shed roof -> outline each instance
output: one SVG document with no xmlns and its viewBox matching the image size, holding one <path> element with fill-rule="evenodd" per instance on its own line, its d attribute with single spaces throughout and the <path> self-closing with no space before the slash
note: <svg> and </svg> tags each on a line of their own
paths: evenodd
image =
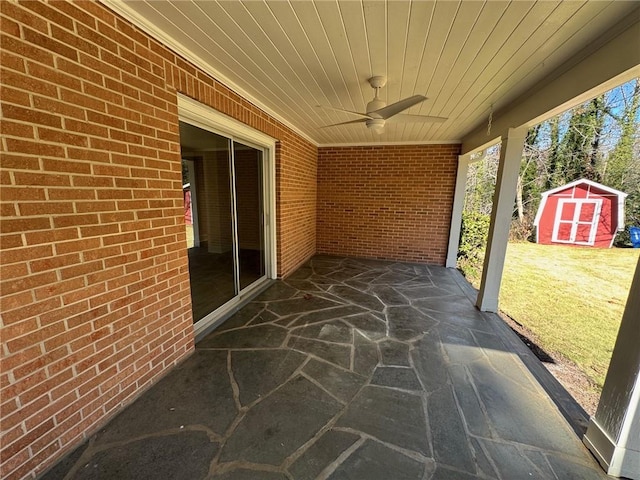
<svg viewBox="0 0 640 480">
<path fill-rule="evenodd" d="M 551 194 L 559 192 L 575 186 L 581 184 L 586 184 L 592 187 L 594 187 L 607 192 L 614 195 L 625 197 L 629 195 L 621 191 L 604 185 L 588 179 L 579 179 L 566 184 L 549 190 L 542 193 L 543 198 Z"/>
</svg>

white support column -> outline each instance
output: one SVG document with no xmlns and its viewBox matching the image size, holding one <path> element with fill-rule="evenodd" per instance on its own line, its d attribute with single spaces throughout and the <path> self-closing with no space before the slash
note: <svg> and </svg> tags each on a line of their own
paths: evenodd
<svg viewBox="0 0 640 480">
<path fill-rule="evenodd" d="M 481 311 L 498 312 L 498 298 L 511 222 L 516 193 L 517 179 L 519 174 L 525 139 L 527 134 L 527 128 L 509 129 L 506 136 L 502 136 L 500 159 L 493 202 L 489 232 L 480 289 L 476 305 Z"/>
<path fill-rule="evenodd" d="M 452 213 L 447 257 L 446 260 L 446 268 L 456 268 L 457 262 L 457 255 L 459 247 L 459 243 L 463 210 L 466 190 L 466 184 L 470 160 L 470 154 L 458 156 L 458 162 L 457 173 Z"/>
<path fill-rule="evenodd" d="M 640 260 L 636 267 L 635 275 L 631 287 L 598 407 L 595 416 L 591 418 L 584 440 L 585 444 L 598 460 L 608 474 L 612 476 L 640 480 Z"/>
</svg>

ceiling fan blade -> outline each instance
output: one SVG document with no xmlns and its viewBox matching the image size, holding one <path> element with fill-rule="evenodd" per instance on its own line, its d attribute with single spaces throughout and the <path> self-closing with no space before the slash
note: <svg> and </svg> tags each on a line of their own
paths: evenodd
<svg viewBox="0 0 640 480">
<path fill-rule="evenodd" d="M 374 111 L 369 113 L 373 117 L 381 118 L 386 120 L 395 115 L 413 106 L 426 100 L 427 97 L 420 95 L 414 95 L 414 96 L 406 98 L 387 106 Z"/>
<path fill-rule="evenodd" d="M 350 121 L 327 125 L 320 127 L 321 128 L 325 128 L 337 126 L 346 125 L 350 124 L 363 123 L 370 119 L 368 118 L 362 118 L 364 119 L 359 119 Z"/>
<path fill-rule="evenodd" d="M 326 109 L 340 112 L 347 113 L 352 115 L 356 115 L 364 119 L 369 119 L 370 117 L 366 114 L 358 112 L 343 109 L 329 106 L 317 105 L 318 108 Z"/>
<path fill-rule="evenodd" d="M 443 123 L 449 119 L 444 117 L 428 116 L 404 114 L 399 114 L 392 117 L 387 121 L 391 122 L 418 123 Z"/>
</svg>

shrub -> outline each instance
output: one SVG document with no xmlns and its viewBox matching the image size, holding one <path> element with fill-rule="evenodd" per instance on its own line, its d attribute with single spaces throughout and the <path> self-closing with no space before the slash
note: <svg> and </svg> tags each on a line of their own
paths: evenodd
<svg viewBox="0 0 640 480">
<path fill-rule="evenodd" d="M 469 281 L 473 284 L 476 284 L 482 270 L 490 222 L 490 215 L 476 212 L 463 212 L 461 227 L 461 235 L 458 253 L 458 267 Z"/>
<path fill-rule="evenodd" d="M 529 217 L 525 216 L 522 222 L 517 218 L 512 220 L 511 222 L 509 234 L 509 241 L 518 242 L 522 242 L 531 240 L 533 235 L 534 228 L 532 223 Z"/>
</svg>

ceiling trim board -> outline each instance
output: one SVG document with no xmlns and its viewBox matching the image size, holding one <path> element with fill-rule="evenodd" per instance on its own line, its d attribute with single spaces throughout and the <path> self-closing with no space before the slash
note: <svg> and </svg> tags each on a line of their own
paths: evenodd
<svg viewBox="0 0 640 480">
<path fill-rule="evenodd" d="M 218 71 L 207 62 L 194 53 L 141 16 L 120 0 L 98 0 L 104 5 L 170 49 L 215 79 L 228 87 L 241 97 L 250 102 L 312 144 L 316 147 L 319 147 L 318 142 L 305 133 L 268 107 L 230 79 Z"/>
<path fill-rule="evenodd" d="M 388 142 L 368 143 L 357 142 L 355 143 L 342 143 L 320 144 L 319 143 L 318 148 L 352 147 L 368 147 L 391 146 L 415 146 L 438 145 L 451 145 L 462 144 L 462 140 L 445 140 L 439 141 L 420 141 L 419 142 L 413 141 Z"/>
</svg>

